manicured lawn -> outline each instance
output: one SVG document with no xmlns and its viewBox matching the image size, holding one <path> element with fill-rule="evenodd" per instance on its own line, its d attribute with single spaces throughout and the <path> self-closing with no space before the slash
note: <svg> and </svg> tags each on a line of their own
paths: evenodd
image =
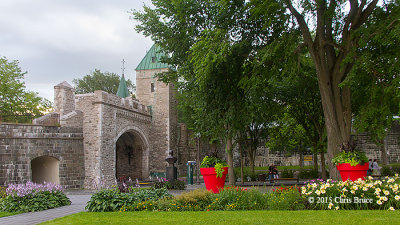
<svg viewBox="0 0 400 225">
<path fill-rule="evenodd" d="M 84 212 L 53 220 L 42 224 L 136 224 L 170 224 L 174 225 L 181 224 L 210 224 L 214 225 L 219 224 L 311 224 L 367 224 L 371 225 L 384 224 L 400 224 L 400 212 L 394 211 L 317 211 L 306 211 L 221 211 L 181 212 L 147 212 L 143 211 L 137 212 L 122 212 L 96 213 Z"/>
<path fill-rule="evenodd" d="M 13 215 L 18 214 L 20 213 L 14 212 L 1 212 L 0 210 L 0 217 L 4 217 Z"/>
</svg>

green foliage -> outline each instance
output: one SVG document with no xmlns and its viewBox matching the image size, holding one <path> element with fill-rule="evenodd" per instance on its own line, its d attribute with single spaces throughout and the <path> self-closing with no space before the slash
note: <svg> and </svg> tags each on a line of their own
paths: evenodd
<svg viewBox="0 0 400 225">
<path fill-rule="evenodd" d="M 116 211 L 120 210 L 122 206 L 127 206 L 135 204 L 148 200 L 167 198 L 171 197 L 166 188 L 158 189 L 140 189 L 136 191 L 127 193 L 121 193 L 118 188 L 113 189 L 108 189 L 102 190 L 92 195 L 91 200 L 87 204 L 85 208 L 89 211 L 96 212 L 103 212 Z"/>
<path fill-rule="evenodd" d="M 0 120 L 3 121 L 8 122 L 31 123 L 32 119 L 42 116 L 45 112 L 51 108 L 51 102 L 43 98 L 38 96 L 38 93 L 25 90 L 24 76 L 28 73 L 22 71 L 18 64 L 18 60 L 10 61 L 4 57 L 0 57 Z"/>
<path fill-rule="evenodd" d="M 94 71 L 90 72 L 90 74 L 86 75 L 81 79 L 73 79 L 72 83 L 74 83 L 77 94 L 92 93 L 97 90 L 102 90 L 108 93 L 116 94 L 117 93 L 120 81 L 120 76 L 115 73 L 106 72 L 102 72 L 96 68 Z M 131 93 L 135 90 L 135 86 L 131 80 L 127 79 L 126 81 L 128 89 Z"/>
<path fill-rule="evenodd" d="M 167 181 L 159 180 L 160 181 L 155 181 L 153 185 L 154 188 L 157 189 L 165 188 L 171 190 L 184 190 L 186 186 L 184 181 L 178 180 L 171 181 Z"/>
<path fill-rule="evenodd" d="M 362 152 L 355 150 L 356 151 L 349 152 L 343 151 L 336 155 L 332 160 L 333 164 L 336 165 L 343 163 L 349 163 L 352 165 L 350 166 L 355 166 L 359 164 L 367 163 L 368 162 L 368 158 L 366 156 L 364 152 Z"/>
<path fill-rule="evenodd" d="M 224 167 L 226 167 L 228 166 L 226 162 L 216 157 L 213 157 L 205 156 L 202 161 L 202 162 L 200 166 L 202 168 L 209 168 L 214 167 L 218 178 L 223 176 Z"/>
<path fill-rule="evenodd" d="M 5 198 L 7 195 L 6 191 L 6 187 L 0 186 L 0 199 Z"/>
<path fill-rule="evenodd" d="M 226 187 L 217 194 L 212 195 L 212 201 L 206 210 L 232 210 L 230 211 L 239 210 L 254 210 L 267 209 L 266 201 L 263 195 L 260 191 L 256 190 L 249 190 L 238 187 Z"/>
<path fill-rule="evenodd" d="M 390 130 L 393 122 L 393 116 L 399 114 L 400 92 L 399 88 L 400 76 L 400 62 L 398 59 L 400 36 L 400 24 L 398 20 L 400 13 L 399 1 L 391 1 L 383 8 L 377 8 L 372 14 L 370 18 L 357 34 L 361 37 L 359 50 L 353 53 L 353 57 L 357 58 L 357 62 L 354 67 L 350 76 L 346 81 L 351 87 L 353 108 L 355 114 L 354 121 L 354 126 L 357 132 L 367 132 L 374 143 L 382 146 L 384 138 Z"/>
<path fill-rule="evenodd" d="M 288 187 L 280 187 L 276 188 L 271 192 L 264 193 L 267 199 L 268 207 L 268 209 L 273 210 L 300 210 L 305 209 L 306 205 L 306 201 L 304 197 L 299 192 L 299 190 L 297 186 L 292 186 Z"/>
<path fill-rule="evenodd" d="M 304 170 L 299 170 L 298 178 L 301 179 L 317 179 L 319 177 L 319 173 L 318 170 L 312 169 L 302 169 Z"/>
<path fill-rule="evenodd" d="M 384 176 L 394 176 L 396 174 L 400 174 L 400 164 L 391 164 L 389 165 L 383 165 L 381 171 L 381 175 Z"/>
<path fill-rule="evenodd" d="M 294 178 L 294 174 L 293 170 L 284 169 L 280 174 L 280 177 L 283 178 Z"/>
<path fill-rule="evenodd" d="M 0 207 L 2 211 L 13 212 L 33 212 L 40 211 L 72 204 L 67 197 L 62 191 L 40 191 L 33 194 L 29 194 L 22 197 L 15 195 L 9 195 L 3 199 L 0 203 Z"/>
</svg>

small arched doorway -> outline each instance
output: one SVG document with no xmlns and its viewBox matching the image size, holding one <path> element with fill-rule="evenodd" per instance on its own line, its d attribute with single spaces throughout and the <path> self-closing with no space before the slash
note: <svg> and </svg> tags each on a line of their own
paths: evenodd
<svg viewBox="0 0 400 225">
<path fill-rule="evenodd" d="M 31 162 L 32 182 L 36 183 L 40 183 L 49 182 L 58 184 L 60 183 L 59 174 L 59 160 L 53 157 L 47 156 L 39 156 L 41 157 L 34 158 Z"/>
<path fill-rule="evenodd" d="M 143 180 L 143 175 L 147 165 L 146 156 L 145 152 L 146 148 L 145 144 L 139 134 L 134 131 L 129 131 L 122 134 L 118 139 L 116 143 L 116 179 L 119 181 L 125 179 L 131 178 L 132 180 L 137 179 Z"/>
</svg>

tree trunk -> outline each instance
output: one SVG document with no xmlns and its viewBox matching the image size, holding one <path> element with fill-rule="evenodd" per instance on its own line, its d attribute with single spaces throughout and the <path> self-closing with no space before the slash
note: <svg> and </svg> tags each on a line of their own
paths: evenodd
<svg viewBox="0 0 400 225">
<path fill-rule="evenodd" d="M 314 148 L 313 159 L 314 165 L 314 169 L 317 170 L 318 170 L 318 153 L 315 147 Z"/>
<path fill-rule="evenodd" d="M 388 165 L 389 161 L 388 163 L 388 157 L 385 146 L 384 139 L 379 141 L 380 143 L 380 148 L 381 154 L 382 164 L 384 165 Z"/>
<path fill-rule="evenodd" d="M 256 177 L 255 176 L 255 153 L 252 148 L 251 145 L 247 145 L 248 147 L 249 164 L 250 168 L 250 173 L 252 178 Z"/>
<path fill-rule="evenodd" d="M 303 15 L 299 13 L 293 5 L 291 1 L 287 1 L 288 8 L 297 21 L 305 43 L 313 60 L 316 70 L 323 109 L 328 142 L 328 164 L 331 178 L 339 180 L 340 176 L 338 172 L 332 163 L 332 159 L 339 151 L 341 145 L 349 142 L 351 138 L 351 99 L 350 90 L 348 86 L 339 87 L 351 70 L 354 62 L 344 62 L 350 52 L 357 47 L 358 40 L 357 35 L 352 35 L 365 22 L 376 6 L 378 0 L 374 0 L 366 4 L 358 4 L 357 1 L 351 1 L 351 7 L 345 19 L 345 23 L 342 29 L 341 37 L 336 36 L 334 29 L 334 14 L 330 15 L 329 10 L 333 10 L 337 5 L 337 1 L 319 1 L 316 7 L 316 24 L 315 33 L 310 32 L 309 27 Z M 340 47 L 334 46 L 335 38 L 339 38 Z"/>
<path fill-rule="evenodd" d="M 299 153 L 299 165 L 302 169 L 304 166 L 304 158 L 303 153 L 301 150 Z"/>
<path fill-rule="evenodd" d="M 242 173 L 240 173 L 241 179 L 241 184 L 244 184 L 244 162 L 243 153 L 243 149 L 240 143 L 237 145 L 239 145 L 240 157 L 240 164 L 241 168 L 240 172 Z"/>
<path fill-rule="evenodd" d="M 325 180 L 327 179 L 326 169 L 325 160 L 325 156 L 323 151 L 321 151 L 321 175 L 322 179 Z"/>
<path fill-rule="evenodd" d="M 233 160 L 232 141 L 232 137 L 229 135 L 228 135 L 226 143 L 227 159 L 228 167 L 229 165 L 228 172 L 229 184 L 230 186 L 234 186 L 235 184 L 235 177 L 233 164 Z"/>
<path fill-rule="evenodd" d="M 200 184 L 200 163 L 201 165 L 200 156 L 200 137 L 198 137 L 197 140 L 197 152 L 196 159 L 197 157 L 196 161 L 197 159 L 196 168 L 196 180 L 197 184 Z"/>
</svg>

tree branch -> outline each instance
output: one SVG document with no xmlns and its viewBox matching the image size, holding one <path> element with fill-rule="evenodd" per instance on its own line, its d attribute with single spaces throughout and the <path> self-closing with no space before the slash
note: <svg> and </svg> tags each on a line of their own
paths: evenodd
<svg viewBox="0 0 400 225">
<path fill-rule="evenodd" d="M 308 47 L 311 53 L 313 52 L 313 41 L 307 24 L 304 19 L 304 18 L 293 6 L 291 1 L 289 0 L 287 1 L 288 7 L 289 9 L 292 14 L 293 15 L 294 15 L 298 23 L 303 36 L 304 40 Z"/>
</svg>

